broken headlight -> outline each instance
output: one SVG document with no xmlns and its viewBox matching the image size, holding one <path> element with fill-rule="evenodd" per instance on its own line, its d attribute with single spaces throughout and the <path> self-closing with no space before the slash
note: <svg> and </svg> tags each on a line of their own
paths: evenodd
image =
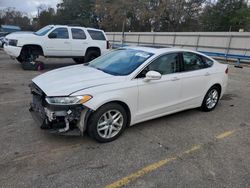
<svg viewBox="0 0 250 188">
<path fill-rule="evenodd" d="M 88 101 L 93 97 L 89 95 L 85 95 L 83 96 L 77 96 L 61 97 L 46 97 L 46 100 L 49 104 L 54 105 L 71 105 L 82 104 Z"/>
</svg>

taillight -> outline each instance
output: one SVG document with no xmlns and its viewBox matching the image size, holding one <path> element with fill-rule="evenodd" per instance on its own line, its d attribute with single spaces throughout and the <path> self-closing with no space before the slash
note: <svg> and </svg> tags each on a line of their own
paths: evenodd
<svg viewBox="0 0 250 188">
<path fill-rule="evenodd" d="M 229 71 L 228 67 L 225 71 L 225 72 L 227 75 Z"/>
<path fill-rule="evenodd" d="M 109 49 L 110 48 L 110 44 L 109 41 L 106 41 L 106 48 Z"/>
</svg>

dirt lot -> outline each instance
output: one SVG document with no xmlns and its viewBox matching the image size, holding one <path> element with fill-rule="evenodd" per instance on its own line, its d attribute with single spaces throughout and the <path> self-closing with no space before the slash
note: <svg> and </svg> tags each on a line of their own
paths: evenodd
<svg viewBox="0 0 250 188">
<path fill-rule="evenodd" d="M 19 63 L 12 60 L 0 50 L 0 183 L 0 187 L 108 187 L 113 188 L 122 186 L 127 187 L 188 187 L 192 188 L 199 187 L 250 187 L 250 68 L 237 69 L 230 67 L 230 77 L 228 90 L 216 109 L 209 113 L 202 112 L 197 109 L 187 111 L 139 124 L 127 129 L 119 139 L 111 143 L 105 144 L 100 144 L 87 137 L 72 137 L 51 135 L 39 129 L 33 121 L 28 110 L 30 97 L 28 85 L 33 77 L 43 72 L 23 71 Z M 73 61 L 69 59 L 60 60 L 56 59 L 47 60 L 43 59 L 46 63 L 46 71 L 63 66 L 74 65 Z"/>
</svg>

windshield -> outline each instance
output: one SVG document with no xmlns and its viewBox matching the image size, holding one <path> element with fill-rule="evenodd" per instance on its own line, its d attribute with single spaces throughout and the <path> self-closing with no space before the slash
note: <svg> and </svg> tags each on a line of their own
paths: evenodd
<svg viewBox="0 0 250 188">
<path fill-rule="evenodd" d="M 42 28 L 36 32 L 34 33 L 37 35 L 42 36 L 48 33 L 53 27 L 54 26 L 49 25 L 51 26 L 46 26 Z"/>
<path fill-rule="evenodd" d="M 109 74 L 121 76 L 130 74 L 131 73 L 149 58 L 154 54 L 138 50 L 128 49 L 120 49 L 109 53 L 96 59 L 91 62 L 88 66 L 95 68 Z"/>
</svg>

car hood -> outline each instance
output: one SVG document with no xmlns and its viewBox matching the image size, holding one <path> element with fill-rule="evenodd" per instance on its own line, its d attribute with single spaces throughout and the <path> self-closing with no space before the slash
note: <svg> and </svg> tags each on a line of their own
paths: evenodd
<svg viewBox="0 0 250 188">
<path fill-rule="evenodd" d="M 120 82 L 125 80 L 125 77 L 119 76 L 115 76 L 108 74 L 96 69 L 87 66 L 79 65 L 74 65 L 76 66 L 71 66 L 50 71 L 34 78 L 32 81 L 48 96 L 66 96 L 71 95 L 74 93 L 82 90 L 109 84 Z"/>
<path fill-rule="evenodd" d="M 6 35 L 6 38 L 9 39 L 14 39 L 27 38 L 31 38 L 38 37 L 33 33 L 35 32 L 16 32 Z"/>
</svg>

